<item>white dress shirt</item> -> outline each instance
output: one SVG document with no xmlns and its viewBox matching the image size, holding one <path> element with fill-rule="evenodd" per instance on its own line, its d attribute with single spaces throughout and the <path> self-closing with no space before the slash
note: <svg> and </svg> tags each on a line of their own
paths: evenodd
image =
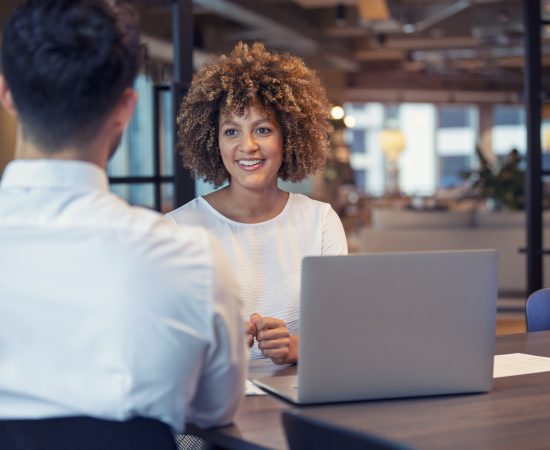
<svg viewBox="0 0 550 450">
<path fill-rule="evenodd" d="M 155 418 L 167 423 L 177 432 L 183 432 L 186 420 L 201 426 L 221 425 L 230 422 L 242 396 L 246 368 L 245 345 L 237 284 L 219 244 L 205 231 L 196 227 L 179 227 L 152 211 L 131 206 L 109 192 L 105 171 L 90 163 L 54 160 L 27 161 L 19 160 L 8 164 L 0 184 L 0 418 L 37 418 L 84 415 L 121 421 L 134 416 Z"/>
<path fill-rule="evenodd" d="M 242 291 L 244 306 L 244 320 L 248 320 L 250 314 L 255 313 L 284 320 L 291 334 L 299 334 L 299 317 L 301 266 L 303 257 L 308 256 L 347 254 L 347 244 L 345 232 L 338 216 L 329 204 L 317 201 L 300 194 L 290 193 L 284 209 L 275 217 L 264 222 L 251 224 L 236 222 L 224 216 L 210 205 L 207 200 L 202 197 L 197 198 L 168 214 L 169 219 L 183 226 L 198 225 L 205 227 L 219 239 L 233 267 Z M 255 344 L 250 353 L 253 359 L 263 358 L 261 352 Z"/>
</svg>

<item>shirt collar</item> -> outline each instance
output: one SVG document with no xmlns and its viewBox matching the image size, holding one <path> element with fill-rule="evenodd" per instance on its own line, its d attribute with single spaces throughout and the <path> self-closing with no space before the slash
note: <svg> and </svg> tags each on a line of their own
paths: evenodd
<svg viewBox="0 0 550 450">
<path fill-rule="evenodd" d="M 88 162 L 72 160 L 20 160 L 11 161 L 6 167 L 0 182 L 0 187 L 5 188 L 40 188 L 71 189 L 83 191 L 93 190 L 108 191 L 108 182 L 106 172 L 95 164 Z"/>
</svg>

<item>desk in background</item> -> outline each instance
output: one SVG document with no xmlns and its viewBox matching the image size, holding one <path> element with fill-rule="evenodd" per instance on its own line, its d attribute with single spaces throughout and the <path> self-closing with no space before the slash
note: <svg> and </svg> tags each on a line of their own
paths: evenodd
<svg viewBox="0 0 550 450">
<path fill-rule="evenodd" d="M 450 449 L 489 450 L 550 449 L 550 372 L 495 379 L 492 391 L 488 394 L 462 395 L 348 403 L 301 407 L 302 414 L 403 443 L 420 450 L 441 450 Z M 228 427 L 206 430 L 202 430 L 192 427 L 188 431 L 199 436 L 216 445 L 230 449 L 288 449 L 281 420 L 282 410 L 295 407 L 289 403 L 270 396 L 245 397 L 234 424 Z M 497 337 L 496 354 L 514 353 L 518 352 L 550 357 L 550 332 L 540 332 Z M 268 368 L 278 376 L 296 372 L 295 366 L 281 369 Z M 267 370 L 251 366 L 251 377 L 265 374 Z"/>
</svg>

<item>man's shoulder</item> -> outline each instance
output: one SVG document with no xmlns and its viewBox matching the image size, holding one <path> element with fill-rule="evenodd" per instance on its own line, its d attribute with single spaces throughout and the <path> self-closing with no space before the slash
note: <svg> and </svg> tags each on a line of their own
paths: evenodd
<svg viewBox="0 0 550 450">
<path fill-rule="evenodd" d="M 196 198 L 166 214 L 166 217 L 173 222 L 180 225 L 205 226 L 208 221 L 212 219 L 212 215 L 209 211 L 205 201 L 201 196 Z"/>
<path fill-rule="evenodd" d="M 98 200 L 99 210 L 89 212 L 91 216 L 96 218 L 103 227 L 110 228 L 116 228 L 133 232 L 154 233 L 160 235 L 173 234 L 177 234 L 178 227 L 171 220 L 167 220 L 166 216 L 158 212 L 142 206 L 130 205 L 124 200 L 115 195 L 111 194 L 107 196 L 102 196 Z"/>
<path fill-rule="evenodd" d="M 202 228 L 189 225 L 181 226 L 168 219 L 160 213 L 140 206 L 132 206 L 113 194 L 98 200 L 98 209 L 90 213 L 95 216 L 98 232 L 116 233 L 122 241 L 140 242 L 144 244 L 149 243 L 149 247 L 154 243 L 158 245 L 165 244 L 171 247 L 175 251 L 182 248 L 191 253 L 208 251 L 210 246 L 208 233 Z"/>
</svg>

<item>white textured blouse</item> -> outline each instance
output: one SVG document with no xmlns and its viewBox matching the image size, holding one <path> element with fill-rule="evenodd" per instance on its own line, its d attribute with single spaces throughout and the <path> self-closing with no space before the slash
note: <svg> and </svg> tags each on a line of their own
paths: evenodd
<svg viewBox="0 0 550 450">
<path fill-rule="evenodd" d="M 299 301 L 302 257 L 307 256 L 347 254 L 347 241 L 341 221 L 329 204 L 313 200 L 304 195 L 290 193 L 286 205 L 280 214 L 265 222 L 250 224 L 233 221 L 216 210 L 202 197 L 197 198 L 168 214 L 169 218 L 181 225 L 203 225 L 219 239 L 228 256 L 241 287 L 243 297 L 245 320 L 255 311 L 263 316 L 274 317 L 285 321 L 291 334 L 299 334 Z M 260 351 L 255 346 L 250 353 L 252 358 L 262 358 Z"/>
</svg>

